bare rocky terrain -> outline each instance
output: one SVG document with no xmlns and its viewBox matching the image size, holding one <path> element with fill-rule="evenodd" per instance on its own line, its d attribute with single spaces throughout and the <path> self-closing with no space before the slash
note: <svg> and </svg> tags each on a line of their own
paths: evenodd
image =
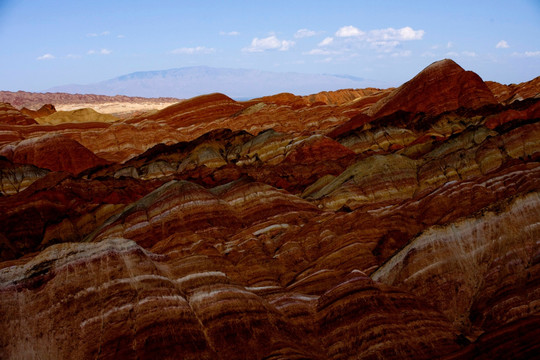
<svg viewBox="0 0 540 360">
<path fill-rule="evenodd" d="M 488 82 L 449 59 L 431 64 L 408 82 L 395 89 L 348 89 L 305 96 L 283 93 L 240 102 L 220 92 L 191 98 L 156 111 L 136 114 L 123 119 L 108 118 L 92 110 L 61 112 L 48 105 L 26 113 L 7 103 L 0 103 L 0 359 L 537 359 L 540 352 L 540 108 L 538 80 L 509 86 Z"/>
<path fill-rule="evenodd" d="M 57 111 L 69 111 L 84 108 L 91 108 L 100 113 L 109 114 L 124 118 L 136 113 L 140 113 L 155 110 L 159 110 L 183 100 L 167 97 L 155 98 L 133 97 L 119 95 L 111 96 L 87 94 L 51 93 L 39 93 L 20 91 L 16 92 L 0 91 L 0 102 L 10 103 L 13 106 L 19 109 L 39 110 L 43 105 L 51 104 L 55 107 Z"/>
</svg>

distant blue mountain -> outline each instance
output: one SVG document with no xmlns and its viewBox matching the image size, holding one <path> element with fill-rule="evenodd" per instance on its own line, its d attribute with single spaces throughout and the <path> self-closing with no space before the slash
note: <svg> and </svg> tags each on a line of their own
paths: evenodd
<svg viewBox="0 0 540 360">
<path fill-rule="evenodd" d="M 201 66 L 155 71 L 149 71 L 135 72 L 105 81 L 84 85 L 64 85 L 51 88 L 45 91 L 87 94 L 140 96 L 145 97 L 165 97 L 188 98 L 199 95 L 217 92 L 223 93 L 233 98 L 240 99 L 252 98 L 286 92 L 302 95 L 312 94 L 322 91 L 329 91 L 350 88 L 380 87 L 385 88 L 390 86 L 384 83 L 346 75 L 284 73 L 243 69 L 217 68 Z"/>
</svg>

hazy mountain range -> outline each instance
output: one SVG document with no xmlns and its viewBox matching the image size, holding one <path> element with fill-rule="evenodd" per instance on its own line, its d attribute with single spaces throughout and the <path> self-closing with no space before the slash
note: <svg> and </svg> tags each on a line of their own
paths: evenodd
<svg viewBox="0 0 540 360">
<path fill-rule="evenodd" d="M 140 96 L 147 97 L 165 97 L 188 98 L 198 95 L 219 92 L 234 98 L 250 98 L 285 92 L 289 92 L 299 95 L 305 95 L 319 92 L 350 88 L 380 87 L 385 88 L 390 86 L 383 82 L 371 80 L 345 75 L 285 73 L 244 69 L 218 68 L 202 66 L 196 66 L 157 71 L 145 71 L 132 73 L 108 80 L 85 85 L 75 84 L 58 86 L 45 90 L 51 92 L 61 92 L 87 94 Z"/>
</svg>

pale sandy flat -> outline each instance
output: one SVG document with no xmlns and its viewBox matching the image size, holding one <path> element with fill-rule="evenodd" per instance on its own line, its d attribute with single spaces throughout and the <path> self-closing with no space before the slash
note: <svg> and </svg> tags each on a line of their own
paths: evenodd
<svg viewBox="0 0 540 360">
<path fill-rule="evenodd" d="M 109 102 L 107 103 L 93 104 L 89 103 L 81 104 L 82 103 L 74 104 L 61 104 L 55 105 L 57 111 L 69 111 L 84 108 L 91 108 L 100 113 L 105 114 L 109 114 L 121 117 L 137 112 L 146 112 L 154 110 L 160 110 L 176 103 L 177 102 L 142 102 L 138 103 L 118 102 Z"/>
</svg>

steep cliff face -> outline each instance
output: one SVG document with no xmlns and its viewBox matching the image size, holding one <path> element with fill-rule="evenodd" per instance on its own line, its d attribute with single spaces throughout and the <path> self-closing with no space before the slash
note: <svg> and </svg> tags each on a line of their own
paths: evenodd
<svg viewBox="0 0 540 360">
<path fill-rule="evenodd" d="M 536 98 L 497 102 L 480 78 L 448 60 L 433 64 L 400 89 L 333 92 L 304 97 L 284 93 L 239 103 L 220 93 L 197 97 L 154 113 L 110 123 L 17 124 L 25 116 L 11 109 L 0 129 L 0 358 L 49 359 L 65 358 L 188 359 L 447 359 L 534 358 L 540 350 L 540 245 L 540 100 Z"/>
</svg>

